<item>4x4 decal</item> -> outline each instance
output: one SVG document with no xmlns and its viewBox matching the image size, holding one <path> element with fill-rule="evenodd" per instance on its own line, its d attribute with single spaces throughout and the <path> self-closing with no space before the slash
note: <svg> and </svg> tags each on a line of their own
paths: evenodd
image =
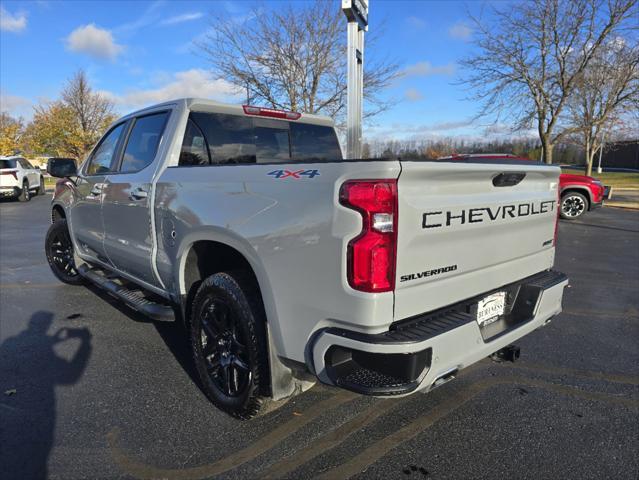
<svg viewBox="0 0 639 480">
<path fill-rule="evenodd" d="M 275 170 L 268 173 L 267 175 L 272 176 L 278 179 L 284 179 L 288 178 L 295 179 L 300 179 L 303 177 L 313 178 L 320 175 L 319 170 L 315 169 L 313 170 L 299 170 L 295 171 L 285 170 Z"/>
</svg>

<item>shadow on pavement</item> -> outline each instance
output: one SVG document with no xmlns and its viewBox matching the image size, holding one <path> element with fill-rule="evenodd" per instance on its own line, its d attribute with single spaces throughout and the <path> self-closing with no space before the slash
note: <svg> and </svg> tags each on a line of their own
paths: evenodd
<svg viewBox="0 0 639 480">
<path fill-rule="evenodd" d="M 61 328 L 51 335 L 47 334 L 55 316 L 49 311 L 37 311 L 29 320 L 28 327 L 17 335 L 6 339 L 0 346 L 0 471 L 5 478 L 22 478 L 27 479 L 47 478 L 47 462 L 53 443 L 56 424 L 56 386 L 75 384 L 82 376 L 91 353 L 91 334 L 87 328 Z M 73 338 L 80 343 L 72 355 L 59 356 L 55 350 L 68 352 L 71 346 L 64 343 Z"/>
<path fill-rule="evenodd" d="M 124 315 L 135 322 L 152 323 L 163 341 L 178 362 L 181 367 L 200 391 L 204 394 L 199 381 L 192 358 L 192 354 L 188 339 L 188 333 L 182 321 L 177 319 L 173 322 L 157 322 L 131 309 L 95 285 L 90 284 L 85 287 Z"/>
</svg>

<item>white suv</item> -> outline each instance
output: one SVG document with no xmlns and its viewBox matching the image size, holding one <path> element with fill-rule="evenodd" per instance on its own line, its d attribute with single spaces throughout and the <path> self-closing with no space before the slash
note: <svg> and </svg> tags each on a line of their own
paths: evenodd
<svg viewBox="0 0 639 480">
<path fill-rule="evenodd" d="M 21 202 L 29 201 L 33 193 L 38 194 L 45 194 L 44 178 L 40 170 L 32 165 L 25 159 L 21 157 L 0 157 L 0 197 L 17 197 Z"/>
</svg>

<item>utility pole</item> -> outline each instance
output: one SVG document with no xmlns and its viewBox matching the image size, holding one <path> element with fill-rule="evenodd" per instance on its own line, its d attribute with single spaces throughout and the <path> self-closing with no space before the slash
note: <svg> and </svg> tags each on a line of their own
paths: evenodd
<svg viewBox="0 0 639 480">
<path fill-rule="evenodd" d="M 604 147 L 605 143 L 604 142 L 605 137 L 605 133 L 603 129 L 602 130 L 601 143 L 599 155 L 597 173 L 600 174 L 602 173 L 601 161 L 602 159 L 602 154 Z"/>
<path fill-rule="evenodd" d="M 346 157 L 350 159 L 362 157 L 362 121 L 363 99 L 363 71 L 364 49 L 364 34 L 368 29 L 368 0 L 342 0 L 342 9 L 348 19 L 347 54 L 347 150 Z"/>
</svg>

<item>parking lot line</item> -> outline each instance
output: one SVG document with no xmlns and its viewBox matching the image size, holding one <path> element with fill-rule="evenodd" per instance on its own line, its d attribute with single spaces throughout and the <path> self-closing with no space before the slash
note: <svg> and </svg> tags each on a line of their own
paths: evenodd
<svg viewBox="0 0 639 480">
<path fill-rule="evenodd" d="M 404 427 L 374 443 L 363 451 L 348 461 L 332 468 L 315 478 L 319 480 L 330 480 L 347 479 L 364 471 L 371 465 L 383 457 L 395 448 L 407 441 L 412 439 L 438 421 L 446 417 L 481 393 L 493 387 L 500 385 L 528 385 L 548 390 L 565 395 L 576 396 L 588 399 L 621 404 L 627 407 L 639 409 L 639 401 L 596 392 L 589 392 L 572 387 L 521 377 L 502 377 L 479 381 L 468 386 L 458 393 L 447 398 L 431 410 Z"/>
<path fill-rule="evenodd" d="M 282 478 L 287 474 L 321 454 L 337 446 L 346 440 L 349 436 L 365 427 L 402 403 L 404 399 L 384 399 L 374 403 L 361 413 L 338 428 L 326 434 L 317 441 L 274 464 L 266 470 L 259 474 L 259 478 L 270 479 Z"/>
<path fill-rule="evenodd" d="M 338 391 L 338 393 L 311 406 L 299 416 L 295 416 L 245 448 L 228 455 L 213 463 L 196 467 L 181 469 L 164 469 L 144 464 L 132 458 L 122 451 L 117 444 L 120 432 L 117 428 L 107 434 L 107 439 L 112 458 L 123 471 L 136 478 L 145 479 L 169 478 L 173 480 L 187 480 L 204 479 L 212 477 L 233 469 L 266 452 L 294 433 L 326 412 L 352 400 L 359 396 L 349 391 Z"/>
</svg>

